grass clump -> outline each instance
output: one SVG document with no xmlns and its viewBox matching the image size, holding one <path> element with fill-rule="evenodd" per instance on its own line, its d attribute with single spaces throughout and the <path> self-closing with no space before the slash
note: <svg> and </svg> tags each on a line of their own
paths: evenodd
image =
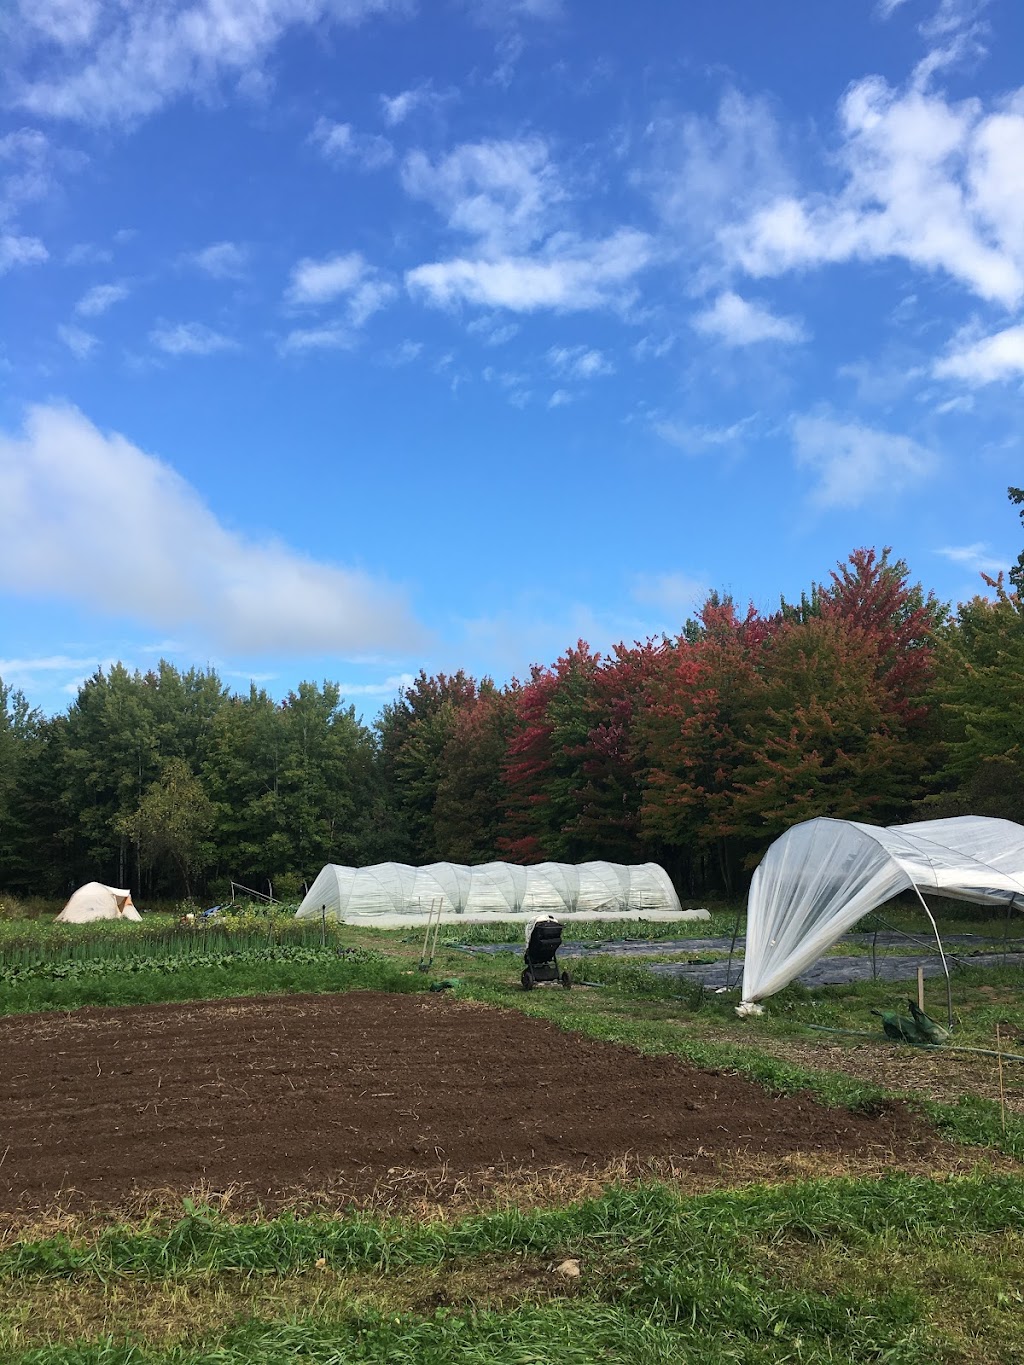
<svg viewBox="0 0 1024 1365">
<path fill-rule="evenodd" d="M 662 1184 L 623 1187 L 571 1207 L 477 1216 L 446 1224 L 348 1217 L 232 1223 L 225 1216 L 195 1207 L 169 1228 L 114 1228 L 90 1239 L 55 1238 L 10 1248 L 0 1256 L 0 1284 L 9 1288 L 0 1315 L 0 1348 L 11 1365 L 187 1365 L 203 1362 L 351 1361 L 534 1365 L 544 1362 L 748 1362 L 753 1365 L 824 1361 L 912 1365 L 1015 1360 L 1024 1345 L 1019 1286 L 1024 1269 L 1024 1180 L 982 1174 L 941 1181 L 907 1177 L 809 1182 L 684 1198 Z M 108 1293 L 123 1312 L 119 1331 L 106 1327 L 100 1295 Z M 560 1277 L 555 1267 L 570 1254 L 582 1270 L 575 1281 Z M 18 1302 L 36 1309 L 30 1322 Z"/>
</svg>

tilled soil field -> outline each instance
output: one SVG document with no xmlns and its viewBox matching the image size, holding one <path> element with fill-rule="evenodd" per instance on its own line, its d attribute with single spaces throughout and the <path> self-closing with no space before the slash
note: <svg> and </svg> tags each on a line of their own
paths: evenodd
<svg viewBox="0 0 1024 1365">
<path fill-rule="evenodd" d="M 273 1205 L 325 1189 L 359 1201 L 403 1171 L 470 1179 L 497 1168 L 593 1170 L 626 1156 L 668 1160 L 683 1168 L 711 1167 L 725 1153 L 741 1152 L 781 1161 L 799 1152 L 924 1158 L 938 1145 L 930 1129 L 897 1104 L 870 1114 L 825 1108 L 804 1095 L 776 1099 L 750 1081 L 564 1033 L 545 1021 L 446 997 L 356 992 L 340 995 L 245 999 L 0 1018 L 0 1211 L 11 1214 L 52 1207 L 118 1207 L 148 1191 L 234 1190 L 235 1202 Z"/>
</svg>

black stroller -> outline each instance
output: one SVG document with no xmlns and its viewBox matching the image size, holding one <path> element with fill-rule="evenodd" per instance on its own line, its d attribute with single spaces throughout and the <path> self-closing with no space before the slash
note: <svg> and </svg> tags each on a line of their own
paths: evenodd
<svg viewBox="0 0 1024 1365">
<path fill-rule="evenodd" d="M 531 921 L 527 928 L 527 945 L 524 957 L 525 969 L 521 976 L 522 986 L 526 991 L 541 983 L 558 983 L 566 990 L 571 989 L 571 978 L 568 971 L 560 971 L 556 956 L 562 940 L 562 925 L 551 917 Z"/>
</svg>

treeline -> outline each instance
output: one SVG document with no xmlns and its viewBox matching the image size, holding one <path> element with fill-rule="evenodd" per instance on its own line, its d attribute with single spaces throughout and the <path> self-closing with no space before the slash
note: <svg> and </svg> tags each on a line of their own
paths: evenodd
<svg viewBox="0 0 1024 1365">
<path fill-rule="evenodd" d="M 180 671 L 167 662 L 145 675 L 116 666 L 87 680 L 66 714 L 43 718 L 21 694 L 0 684 L 0 885 L 14 892 L 59 895 L 86 878 L 131 886 L 140 896 L 222 895 L 227 879 L 291 896 L 326 863 L 605 859 L 662 862 L 684 894 L 739 889 L 768 844 L 793 822 L 824 814 L 883 823 L 968 812 L 1024 820 L 1024 557 L 1009 578 L 952 612 L 910 581 L 904 562 L 859 550 L 801 599 L 765 616 L 713 594 L 679 635 L 596 654 L 582 640 L 553 664 L 503 688 L 464 674 L 421 676 L 368 727 L 330 684 L 303 683 L 279 703 L 258 687 L 235 696 L 212 671 Z"/>
</svg>

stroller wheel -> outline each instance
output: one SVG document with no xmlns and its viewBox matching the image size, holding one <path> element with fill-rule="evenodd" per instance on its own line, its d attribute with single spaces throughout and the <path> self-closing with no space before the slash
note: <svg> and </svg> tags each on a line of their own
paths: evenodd
<svg viewBox="0 0 1024 1365">
<path fill-rule="evenodd" d="M 560 979 L 561 986 L 566 990 L 571 990 L 572 982 L 570 974 L 568 970 L 563 970 Z"/>
<path fill-rule="evenodd" d="M 521 983 L 524 990 L 531 990 L 535 984 L 532 972 L 528 969 L 523 971 L 521 978 Z"/>
</svg>

